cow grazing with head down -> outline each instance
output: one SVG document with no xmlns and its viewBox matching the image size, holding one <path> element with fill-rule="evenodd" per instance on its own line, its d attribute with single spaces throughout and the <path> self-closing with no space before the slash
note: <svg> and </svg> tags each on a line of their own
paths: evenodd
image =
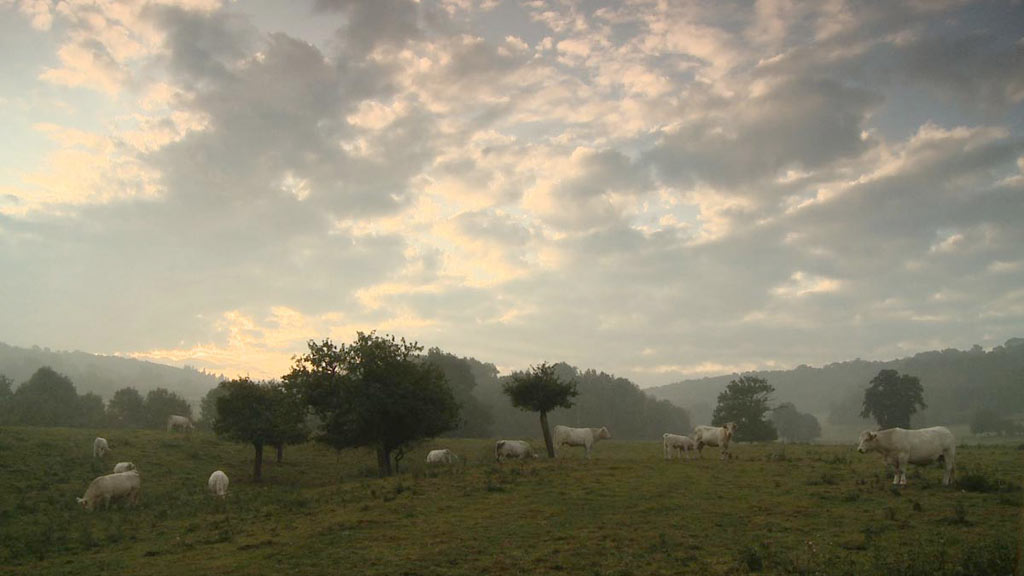
<svg viewBox="0 0 1024 576">
<path fill-rule="evenodd" d="M 675 454 L 675 457 L 681 457 L 680 454 L 685 453 L 688 460 L 691 459 L 690 452 L 695 451 L 696 445 L 693 439 L 687 436 L 667 433 L 663 435 L 663 450 L 665 459 L 671 459 Z"/>
<path fill-rule="evenodd" d="M 111 452 L 106 439 L 101 437 L 97 437 L 94 439 L 93 450 L 93 454 L 95 458 L 102 458 Z"/>
<path fill-rule="evenodd" d="M 114 467 L 113 472 L 118 473 L 130 471 L 136 469 L 135 465 L 131 462 L 118 462 Z"/>
<path fill-rule="evenodd" d="M 226 496 L 229 482 L 227 475 L 221 470 L 216 470 L 210 475 L 208 482 L 208 490 L 214 495 L 223 498 Z"/>
<path fill-rule="evenodd" d="M 730 422 L 725 425 L 720 427 L 708 426 L 696 426 L 693 437 L 699 456 L 702 457 L 702 450 L 705 445 L 721 448 L 721 459 L 725 459 L 731 457 L 729 450 L 729 446 L 736 427 L 735 423 Z"/>
<path fill-rule="evenodd" d="M 916 430 L 908 430 L 897 427 L 883 430 L 862 432 L 859 439 L 858 452 L 863 453 L 870 451 L 880 452 L 887 463 L 895 468 L 893 484 L 906 485 L 906 470 L 908 464 L 925 465 L 938 461 L 942 462 L 944 466 L 943 485 L 949 485 L 953 478 L 956 446 L 954 436 L 946 427 L 934 427 Z"/>
<path fill-rule="evenodd" d="M 141 489 L 141 481 L 138 471 L 133 470 L 127 472 L 104 475 L 96 478 L 90 483 L 84 496 L 75 500 L 84 508 L 91 511 L 99 505 L 106 509 L 113 502 L 123 500 L 133 505 L 138 502 Z"/>
<path fill-rule="evenodd" d="M 581 446 L 585 448 L 585 458 L 590 458 L 591 449 L 598 440 L 611 438 L 611 434 L 606 427 L 596 428 L 573 428 L 560 425 L 556 425 L 553 431 L 553 444 L 556 454 L 561 446 Z"/>
<path fill-rule="evenodd" d="M 521 440 L 498 440 L 495 445 L 495 455 L 498 462 L 504 459 L 514 459 L 537 458 L 536 454 L 529 443 Z"/>
<path fill-rule="evenodd" d="M 439 449 L 435 450 L 431 450 L 427 455 L 426 460 L 427 464 L 438 464 L 442 463 L 447 464 L 453 464 L 457 459 L 456 455 L 448 449 Z"/>
<path fill-rule="evenodd" d="M 194 430 L 194 427 L 191 421 L 188 417 L 177 415 L 172 415 L 168 417 L 167 424 L 167 432 L 178 429 L 186 432 L 190 432 Z"/>
</svg>

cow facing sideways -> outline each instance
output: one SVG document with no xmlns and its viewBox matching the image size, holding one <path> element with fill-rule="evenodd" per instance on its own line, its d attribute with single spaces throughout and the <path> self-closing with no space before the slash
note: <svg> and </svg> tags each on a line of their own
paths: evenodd
<svg viewBox="0 0 1024 576">
<path fill-rule="evenodd" d="M 84 496 L 75 500 L 84 508 L 91 511 L 99 505 L 106 509 L 113 502 L 123 500 L 133 505 L 138 503 L 141 487 L 141 480 L 137 471 L 133 470 L 127 472 L 110 474 L 95 478 L 88 487 Z"/>
<path fill-rule="evenodd" d="M 674 455 L 679 458 L 685 452 L 687 460 L 691 459 L 690 452 L 695 451 L 696 445 L 693 439 L 687 436 L 665 433 L 663 436 L 663 450 L 665 459 L 671 459 Z"/>
<path fill-rule="evenodd" d="M 725 459 L 732 456 L 728 449 L 736 427 L 735 423 L 730 422 L 725 425 L 720 427 L 708 426 L 699 426 L 695 427 L 693 439 L 694 439 L 699 456 L 702 457 L 702 451 L 704 446 L 721 447 L 721 459 Z"/>
<path fill-rule="evenodd" d="M 553 443 L 556 458 L 559 449 L 563 446 L 581 446 L 585 448 L 585 458 L 590 458 L 590 454 L 593 446 L 598 440 L 611 438 L 611 434 L 606 427 L 596 428 L 573 428 L 560 425 L 556 425 L 553 431 Z"/>
<path fill-rule="evenodd" d="M 496 460 L 499 462 L 504 459 L 514 459 L 537 458 L 536 454 L 528 442 L 517 440 L 500 440 L 496 442 L 495 449 Z"/>
<path fill-rule="evenodd" d="M 953 434 L 946 427 L 936 427 L 914 430 L 908 430 L 897 427 L 878 431 L 865 431 L 861 433 L 857 450 L 861 453 L 872 451 L 880 452 L 887 463 L 895 468 L 893 484 L 906 485 L 906 470 L 908 464 L 925 465 L 938 461 L 942 462 L 944 466 L 943 485 L 949 485 L 953 478 L 956 445 Z"/>
<path fill-rule="evenodd" d="M 216 470 L 210 475 L 208 482 L 208 490 L 214 495 L 222 498 L 226 496 L 229 482 L 227 475 L 222 470 Z"/>
<path fill-rule="evenodd" d="M 436 449 L 429 452 L 426 457 L 426 462 L 429 464 L 440 464 L 438 463 L 450 464 L 454 463 L 457 459 L 456 455 L 448 449 Z"/>
<path fill-rule="evenodd" d="M 188 417 L 177 415 L 172 415 L 168 417 L 167 424 L 167 432 L 178 429 L 187 432 L 193 431 L 194 427 L 192 423 Z"/>
<path fill-rule="evenodd" d="M 135 465 L 131 462 L 118 462 L 114 467 L 113 472 L 118 473 L 130 471 L 136 469 Z"/>
<path fill-rule="evenodd" d="M 95 458 L 102 458 L 111 452 L 106 439 L 101 437 L 97 437 L 94 439 L 93 450 L 93 454 Z"/>
</svg>

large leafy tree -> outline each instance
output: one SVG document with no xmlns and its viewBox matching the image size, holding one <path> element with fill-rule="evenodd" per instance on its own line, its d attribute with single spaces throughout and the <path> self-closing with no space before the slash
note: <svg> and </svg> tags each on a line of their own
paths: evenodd
<svg viewBox="0 0 1024 576">
<path fill-rule="evenodd" d="M 111 424 L 115 426 L 129 428 L 141 428 L 145 426 L 146 422 L 145 400 L 139 391 L 133 387 L 126 387 L 116 391 L 107 406 L 107 417 Z"/>
<path fill-rule="evenodd" d="M 771 419 L 775 426 L 780 437 L 788 441 L 801 443 L 810 442 L 821 435 L 820 424 L 813 414 L 802 413 L 797 410 L 794 404 L 786 402 L 780 405 L 771 411 Z"/>
<path fill-rule="evenodd" d="M 882 429 L 895 427 L 910 428 L 910 415 L 917 412 L 918 408 L 926 408 L 923 396 L 923 386 L 917 377 L 906 374 L 901 375 L 897 370 L 886 369 L 880 371 L 870 382 L 865 392 L 863 402 L 862 418 L 873 417 Z"/>
<path fill-rule="evenodd" d="M 424 361 L 437 365 L 443 372 L 456 400 L 460 407 L 461 425 L 450 433 L 454 436 L 476 438 L 485 438 L 490 436 L 494 418 L 489 407 L 485 405 L 475 396 L 473 392 L 477 384 L 469 361 L 444 352 L 437 348 L 430 348 Z"/>
<path fill-rule="evenodd" d="M 90 392 L 79 396 L 78 403 L 78 416 L 76 421 L 78 426 L 85 427 L 99 427 L 103 426 L 106 420 L 105 406 L 101 396 Z"/>
<path fill-rule="evenodd" d="M 216 399 L 217 409 L 213 429 L 218 436 L 235 442 L 252 444 L 254 451 L 253 479 L 260 482 L 262 476 L 263 448 L 268 445 L 279 446 L 288 443 L 301 443 L 309 436 L 305 425 L 306 407 L 301 398 L 279 384 L 253 381 L 247 378 L 242 378 L 223 382 L 217 387 L 223 391 Z"/>
<path fill-rule="evenodd" d="M 435 364 L 419 361 L 416 355 L 423 348 L 414 342 L 359 332 L 355 342 L 337 347 L 329 340 L 318 343 L 310 340 L 308 353 L 296 359 L 292 371 L 284 377 L 286 385 L 300 392 L 321 421 L 317 439 L 337 449 L 353 447 L 371 447 L 377 452 L 379 475 L 392 475 L 392 455 L 399 459 L 412 444 L 423 439 L 436 436 L 459 426 L 459 407 L 443 373 Z"/>
<path fill-rule="evenodd" d="M 75 425 L 80 421 L 79 404 L 79 397 L 73 384 L 70 379 L 48 367 L 41 367 L 25 382 L 18 387 L 10 401 L 10 414 L 12 423 L 25 425 L 44 426 L 64 426 Z"/>
<path fill-rule="evenodd" d="M 736 424 L 734 439 L 738 441 L 769 441 L 777 439 L 777 432 L 771 421 L 765 419 L 765 415 L 770 409 L 769 405 L 774 388 L 765 379 L 754 376 L 743 376 L 738 379 L 732 380 L 718 397 L 718 403 L 712 415 L 712 424 L 718 427 L 732 421 Z"/>
<path fill-rule="evenodd" d="M 572 399 L 578 395 L 575 381 L 565 381 L 557 376 L 555 366 L 543 363 L 529 371 L 513 374 L 510 382 L 503 384 L 503 391 L 510 399 L 513 405 L 521 410 L 539 412 L 542 431 L 549 458 L 555 458 L 554 448 L 547 416 L 550 411 L 559 408 L 570 408 L 574 405 Z"/>
<path fill-rule="evenodd" d="M 226 388 L 218 386 L 209 390 L 200 401 L 200 415 L 197 424 L 200 427 L 206 429 L 212 429 L 217 416 L 217 400 L 226 394 Z"/>
<path fill-rule="evenodd" d="M 162 387 L 158 387 L 148 392 L 144 400 L 146 426 L 150 428 L 161 428 L 165 426 L 170 415 L 178 415 L 185 416 L 191 419 L 192 413 L 191 407 L 183 397 Z"/>
</svg>

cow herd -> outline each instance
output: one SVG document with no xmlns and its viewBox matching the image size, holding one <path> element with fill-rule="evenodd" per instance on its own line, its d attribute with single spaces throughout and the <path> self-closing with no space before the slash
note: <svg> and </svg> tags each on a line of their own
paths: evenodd
<svg viewBox="0 0 1024 576">
<path fill-rule="evenodd" d="M 952 434 L 945 426 L 908 431 L 900 428 L 861 432 L 857 449 L 859 453 L 879 452 L 886 463 L 895 469 L 893 484 L 906 485 L 906 469 L 908 464 L 925 465 L 938 461 L 944 466 L 943 485 L 949 485 L 953 478 L 956 445 Z M 114 466 L 113 473 L 97 477 L 91 481 L 83 497 L 76 500 L 86 510 L 92 510 L 99 506 L 105 508 L 118 501 L 123 501 L 131 505 L 137 504 L 141 493 L 141 474 L 133 462 L 119 462 Z M 695 450 L 700 457 L 705 446 L 719 447 L 721 459 L 731 458 L 729 447 L 736 428 L 735 424 L 730 422 L 724 426 L 696 426 L 692 436 L 667 433 L 663 435 L 663 456 L 667 460 L 685 455 L 688 460 Z M 552 441 L 556 456 L 565 447 L 583 447 L 584 457 L 589 459 L 594 445 L 597 441 L 613 437 L 607 428 L 575 428 L 558 425 L 553 428 Z M 538 458 L 529 442 L 520 440 L 498 440 L 495 445 L 495 460 Z M 221 498 L 227 496 L 228 476 L 220 469 L 210 475 L 207 486 L 210 493 Z M 452 464 L 459 459 L 449 448 L 429 450 L 426 460 L 429 465 Z M 172 416 L 168 419 L 167 430 L 191 431 L 194 427 L 188 417 Z M 101 459 L 112 453 L 106 438 L 96 437 L 93 443 L 93 457 Z"/>
<path fill-rule="evenodd" d="M 113 473 L 100 476 L 93 479 L 87 488 L 84 496 L 76 499 L 83 508 L 91 511 L 99 507 L 104 509 L 117 502 L 125 502 L 129 505 L 137 505 L 141 492 L 141 475 L 133 461 L 117 462 L 113 469 Z M 227 495 L 228 477 L 222 470 L 215 470 L 208 479 L 208 489 L 213 495 L 223 498 Z M 167 427 L 168 432 L 177 429 L 188 432 L 195 428 L 187 416 L 169 416 Z M 106 438 L 96 437 L 93 443 L 93 458 L 102 459 L 112 452 Z"/>
</svg>

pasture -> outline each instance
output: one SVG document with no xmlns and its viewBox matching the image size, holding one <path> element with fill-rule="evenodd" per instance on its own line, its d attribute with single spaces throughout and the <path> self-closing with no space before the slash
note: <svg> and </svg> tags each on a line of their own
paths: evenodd
<svg viewBox="0 0 1024 576">
<path fill-rule="evenodd" d="M 716 449 L 706 449 L 704 460 L 663 460 L 660 442 L 602 441 L 595 446 L 593 460 L 582 460 L 582 449 L 567 449 L 568 458 L 493 463 L 493 440 L 439 440 L 425 444 L 404 459 L 398 477 L 377 479 L 375 457 L 367 451 L 336 452 L 314 444 L 286 448 L 284 463 L 274 463 L 274 450 L 265 451 L 263 484 L 250 482 L 252 448 L 221 442 L 208 433 L 171 434 L 161 431 L 1 428 L 0 443 L 0 574 L 465 574 L 952 574 L 1011 574 L 1018 561 L 1024 530 L 1021 484 L 1024 479 L 1024 451 L 1015 446 L 960 446 L 957 453 L 957 488 L 943 488 L 938 466 L 912 470 L 907 488 L 895 489 L 878 454 L 857 455 L 852 445 L 736 444 L 732 461 L 719 461 Z M 75 502 L 91 480 L 124 459 L 135 462 L 143 478 L 139 507 L 86 513 Z M 207 477 L 220 467 L 231 480 L 228 498 L 220 502 L 206 492 Z M 423 461 L 428 449 L 449 447 L 461 458 L 456 465 L 428 467 Z M 94 436 L 107 437 L 112 453 L 102 464 L 91 456 Z"/>
</svg>

